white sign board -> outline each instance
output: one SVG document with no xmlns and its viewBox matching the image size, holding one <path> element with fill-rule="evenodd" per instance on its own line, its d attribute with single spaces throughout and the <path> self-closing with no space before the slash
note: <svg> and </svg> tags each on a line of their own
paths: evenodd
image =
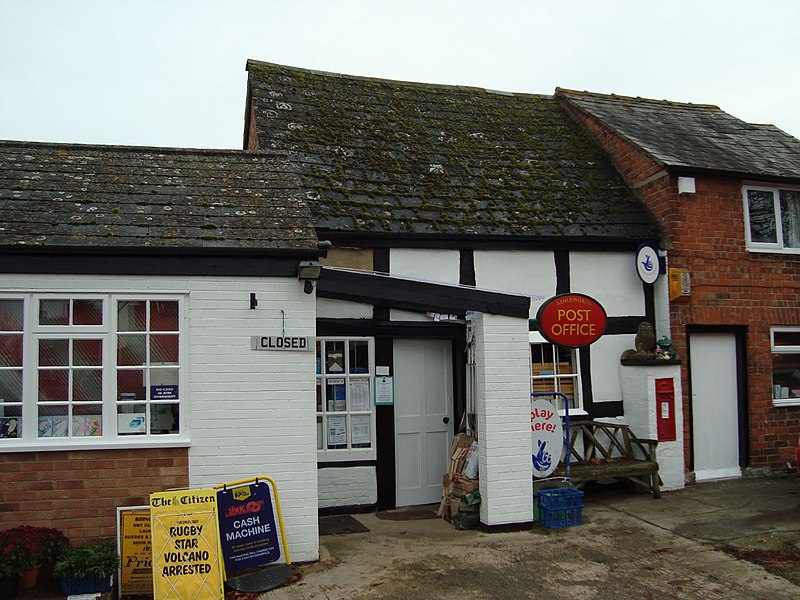
<svg viewBox="0 0 800 600">
<path fill-rule="evenodd" d="M 532 402 L 531 409 L 532 451 L 533 476 L 540 478 L 549 476 L 555 469 L 561 457 L 564 441 L 561 419 L 556 408 L 549 401 L 540 399 Z"/>
<path fill-rule="evenodd" d="M 251 350 L 274 351 L 311 351 L 314 347 L 310 337 L 296 336 L 251 336 Z"/>
<path fill-rule="evenodd" d="M 636 264 L 637 274 L 644 283 L 653 285 L 660 275 L 660 264 L 657 250 L 655 246 L 652 242 L 645 242 L 640 245 L 636 254 Z"/>
</svg>

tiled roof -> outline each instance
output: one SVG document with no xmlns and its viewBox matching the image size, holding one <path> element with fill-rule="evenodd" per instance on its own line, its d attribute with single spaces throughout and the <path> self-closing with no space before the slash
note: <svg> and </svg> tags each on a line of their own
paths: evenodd
<svg viewBox="0 0 800 600">
<path fill-rule="evenodd" d="M 599 120 L 630 142 L 636 145 L 666 167 L 715 171 L 747 177 L 800 178 L 800 141 L 771 125 L 749 124 L 726 113 L 716 106 L 673 102 L 557 89 L 555 97 L 564 99 L 574 106 Z"/>
<path fill-rule="evenodd" d="M 483 236 L 528 236 L 532 238 L 589 238 L 644 239 L 654 235 L 655 224 L 608 160 L 551 96 L 494 92 L 482 89 L 391 81 L 316 72 L 249 60 L 249 86 L 259 147 L 292 151 L 318 231 L 361 232 L 372 234 L 441 234 Z"/>
<path fill-rule="evenodd" d="M 0 246 L 22 246 L 184 249 L 243 250 L 316 249 L 317 240 L 306 204 L 299 196 L 297 178 L 290 171 L 284 155 L 280 153 L 57 144 L 2 141 L 0 145 Z"/>
</svg>

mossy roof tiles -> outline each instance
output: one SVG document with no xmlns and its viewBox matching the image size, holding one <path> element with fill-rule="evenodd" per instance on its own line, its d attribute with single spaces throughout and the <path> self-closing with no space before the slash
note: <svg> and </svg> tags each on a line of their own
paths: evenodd
<svg viewBox="0 0 800 600">
<path fill-rule="evenodd" d="M 260 148 L 287 150 L 296 166 L 318 230 L 375 234 L 443 234 L 475 236 L 526 236 L 538 238 L 592 238 L 643 239 L 653 236 L 656 225 L 606 157 L 551 96 L 493 92 L 482 89 L 400 82 L 322 73 L 248 60 L 251 113 Z"/>
<path fill-rule="evenodd" d="M 208 249 L 217 252 L 295 250 L 316 249 L 317 240 L 306 202 L 299 197 L 298 182 L 282 153 L 58 144 L 0 141 L 0 246 L 22 246 L 178 249 Z"/>
<path fill-rule="evenodd" d="M 639 147 L 664 166 L 679 169 L 693 169 L 729 173 L 737 176 L 796 179 L 800 178 L 800 141 L 774 126 L 747 123 L 712 105 L 694 104 L 557 89 L 556 95 L 591 116 L 596 118 L 628 141 Z"/>
</svg>

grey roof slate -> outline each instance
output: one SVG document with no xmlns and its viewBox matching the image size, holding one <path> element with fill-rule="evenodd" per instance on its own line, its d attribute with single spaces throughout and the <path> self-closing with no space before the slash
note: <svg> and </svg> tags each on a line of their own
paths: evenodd
<svg viewBox="0 0 800 600">
<path fill-rule="evenodd" d="M 750 124 L 728 114 L 716 106 L 710 105 L 682 103 L 569 90 L 558 88 L 555 95 L 602 122 L 626 140 L 636 145 L 664 166 L 679 169 L 695 169 L 734 174 L 738 176 L 796 179 L 800 177 L 800 141 L 772 125 Z"/>
<path fill-rule="evenodd" d="M 21 246 L 177 249 L 197 249 L 266 251 L 316 249 L 317 239 L 306 203 L 299 197 L 298 182 L 282 153 L 59 144 L 0 141 L 0 247 Z"/>
<path fill-rule="evenodd" d="M 492 92 L 484 89 L 402 82 L 318 72 L 248 60 L 249 90 L 259 147 L 287 150 L 296 166 L 318 230 L 375 234 L 442 234 L 492 237 L 645 239 L 654 236 L 656 224 L 616 171 L 608 158 L 575 123 L 552 96 Z"/>
</svg>

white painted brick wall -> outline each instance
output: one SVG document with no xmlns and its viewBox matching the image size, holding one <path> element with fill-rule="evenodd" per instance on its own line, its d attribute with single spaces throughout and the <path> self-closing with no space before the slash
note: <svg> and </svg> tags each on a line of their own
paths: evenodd
<svg viewBox="0 0 800 600">
<path fill-rule="evenodd" d="M 186 295 L 188 350 L 188 402 L 185 409 L 191 441 L 189 452 L 189 478 L 191 487 L 204 487 L 263 474 L 276 479 L 292 560 L 309 561 L 318 559 L 316 436 L 315 425 L 315 374 L 313 352 L 258 352 L 249 350 L 251 334 L 281 334 L 284 322 L 280 310 L 284 310 L 286 334 L 315 337 L 315 296 L 304 294 L 296 278 L 155 277 L 3 275 L 0 285 L 5 291 L 88 293 L 177 293 Z M 256 292 L 260 303 L 254 311 L 249 308 L 249 293 Z"/>
<path fill-rule="evenodd" d="M 318 470 L 319 492 L 319 504 L 320 508 L 343 506 L 371 505 L 377 503 L 377 484 L 375 467 L 365 466 L 363 467 L 330 467 Z"/>
<path fill-rule="evenodd" d="M 295 278 L 196 278 L 191 281 L 189 304 L 191 423 L 192 444 L 189 455 L 191 485 L 203 487 L 258 475 L 268 475 L 277 483 L 292 561 L 310 561 L 318 559 L 316 436 L 315 423 L 315 358 L 313 352 L 285 352 L 251 351 L 250 340 L 251 335 L 282 335 L 315 337 L 316 306 L 313 295 L 306 295 Z M 249 309 L 249 294 L 255 292 L 259 301 L 256 309 Z"/>
<path fill-rule="evenodd" d="M 476 361 L 477 373 L 476 406 L 478 425 L 480 490 L 482 499 L 481 520 L 485 525 L 495 525 L 530 522 L 532 518 L 532 479 L 529 376 L 530 370 L 530 357 L 527 320 L 487 314 L 476 314 Z"/>
<path fill-rule="evenodd" d="M 676 442 L 659 442 L 657 448 L 657 458 L 664 491 L 682 489 L 685 485 L 683 441 L 683 421 L 680 365 L 634 366 L 619 366 L 625 417 L 623 419 L 637 437 L 654 439 L 658 438 L 656 417 L 657 405 L 656 400 L 655 379 L 672 378 L 675 396 Z"/>
</svg>

